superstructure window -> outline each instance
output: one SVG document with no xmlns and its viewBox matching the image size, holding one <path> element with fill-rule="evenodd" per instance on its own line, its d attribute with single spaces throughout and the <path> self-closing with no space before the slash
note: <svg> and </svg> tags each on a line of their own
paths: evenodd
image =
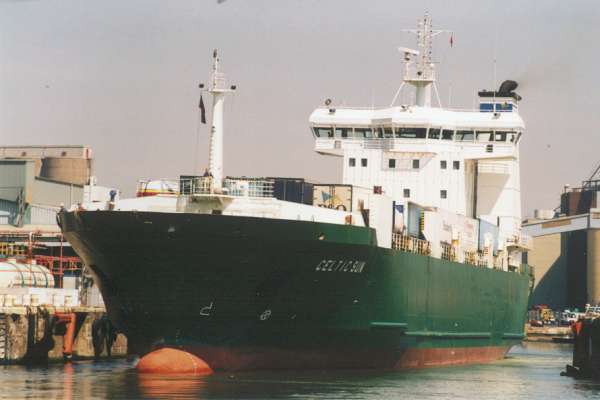
<svg viewBox="0 0 600 400">
<path fill-rule="evenodd" d="M 396 159 L 389 159 L 388 162 L 388 168 L 392 169 L 396 168 Z"/>
<path fill-rule="evenodd" d="M 451 140 L 453 139 L 453 135 L 454 131 L 445 129 L 443 130 L 442 131 L 442 140 Z"/>
<path fill-rule="evenodd" d="M 426 138 L 426 132 L 427 132 L 426 128 L 410 127 L 404 127 L 400 128 L 396 127 L 396 137 L 399 138 L 422 139 Z"/>
<path fill-rule="evenodd" d="M 442 199 L 446 199 L 447 197 L 447 190 L 440 190 L 440 198 Z"/>
<path fill-rule="evenodd" d="M 440 138 L 441 130 L 442 129 L 436 128 L 431 128 L 429 129 L 428 138 L 431 139 L 438 139 Z"/>
<path fill-rule="evenodd" d="M 323 138 L 333 138 L 333 128 L 331 127 L 314 127 L 313 129 L 316 137 Z"/>
<path fill-rule="evenodd" d="M 354 158 L 349 158 L 349 167 L 355 167 L 356 163 L 356 159 Z"/>
<path fill-rule="evenodd" d="M 372 138 L 373 136 L 373 132 L 371 128 L 356 128 L 354 129 L 355 135 L 356 137 L 361 138 Z"/>
<path fill-rule="evenodd" d="M 459 170 L 460 168 L 460 161 L 453 161 L 453 169 L 455 170 Z"/>
<path fill-rule="evenodd" d="M 412 162 L 412 168 L 415 169 L 419 169 L 420 165 L 420 160 L 418 159 L 413 159 Z"/>
<path fill-rule="evenodd" d="M 335 137 L 338 138 L 347 138 L 352 137 L 352 128 L 337 128 L 336 126 L 335 133 Z"/>
<path fill-rule="evenodd" d="M 487 142 L 492 141 L 493 137 L 493 132 L 491 131 L 477 131 L 476 134 L 476 140 L 479 142 Z"/>
<path fill-rule="evenodd" d="M 410 189 L 406 188 L 404 189 L 403 190 L 403 197 L 406 198 L 410 198 Z"/>
<path fill-rule="evenodd" d="M 473 141 L 474 139 L 474 131 L 470 130 L 458 130 L 456 133 L 456 140 L 459 141 Z"/>
<path fill-rule="evenodd" d="M 507 138 L 507 134 L 510 132 L 502 131 L 496 131 L 495 134 L 494 141 L 499 142 L 505 142 Z"/>
<path fill-rule="evenodd" d="M 367 167 L 367 158 L 362 158 L 361 161 L 361 166 L 363 167 Z"/>
<path fill-rule="evenodd" d="M 380 132 L 382 136 L 379 137 L 389 138 L 393 138 L 394 137 L 392 128 L 390 127 L 383 127 L 379 128 L 379 132 Z"/>
<path fill-rule="evenodd" d="M 440 168 L 443 169 L 447 169 L 447 161 L 445 160 L 441 160 L 440 163 Z"/>
</svg>

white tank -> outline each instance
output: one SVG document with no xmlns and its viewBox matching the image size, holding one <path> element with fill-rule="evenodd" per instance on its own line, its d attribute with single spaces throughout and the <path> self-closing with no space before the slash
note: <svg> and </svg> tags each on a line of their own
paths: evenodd
<svg viewBox="0 0 600 400">
<path fill-rule="evenodd" d="M 179 191 L 179 182 L 174 180 L 162 179 L 158 179 L 154 180 L 139 180 L 136 193 L 136 197 L 142 197 L 160 195 L 177 195 Z"/>
<path fill-rule="evenodd" d="M 0 288 L 25 287 L 36 287 L 53 288 L 55 285 L 53 274 L 45 267 L 34 263 L 20 263 L 13 259 L 8 259 L 0 262 Z"/>
</svg>

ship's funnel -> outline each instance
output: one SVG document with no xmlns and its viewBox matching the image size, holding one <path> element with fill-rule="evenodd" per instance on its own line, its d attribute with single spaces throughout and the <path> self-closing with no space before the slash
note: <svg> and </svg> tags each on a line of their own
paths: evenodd
<svg viewBox="0 0 600 400">
<path fill-rule="evenodd" d="M 508 95 L 512 92 L 518 87 L 518 83 L 516 81 L 512 80 L 505 80 L 501 85 L 498 91 L 499 93 Z"/>
<path fill-rule="evenodd" d="M 511 98 L 518 102 L 523 98 L 514 91 L 518 87 L 518 83 L 513 80 L 505 80 L 500 86 L 498 90 L 496 91 L 485 90 L 479 91 L 479 97 L 484 97 L 488 98 L 492 97 L 503 98 Z"/>
</svg>

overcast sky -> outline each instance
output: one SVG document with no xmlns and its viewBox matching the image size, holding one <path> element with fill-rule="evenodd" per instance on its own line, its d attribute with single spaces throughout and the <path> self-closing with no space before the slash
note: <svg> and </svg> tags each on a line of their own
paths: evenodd
<svg viewBox="0 0 600 400">
<path fill-rule="evenodd" d="M 230 175 L 306 177 L 319 182 L 341 181 L 341 159 L 316 155 L 308 125 L 308 115 L 328 97 L 350 106 L 388 105 L 400 83 L 402 67 L 398 46 L 414 46 L 414 38 L 401 30 L 415 27 L 417 18 L 430 11 L 435 28 L 454 31 L 454 48 L 450 48 L 447 35 L 437 38 L 434 57 L 438 62 L 438 86 L 445 106 L 452 86 L 452 107 L 473 107 L 477 90 L 493 86 L 493 59 L 497 58 L 497 82 L 511 78 L 520 82 L 521 112 L 527 126 L 521 148 L 521 176 L 524 213 L 529 215 L 534 208 L 554 208 L 564 183 L 580 184 L 600 161 L 599 109 L 600 1 L 500 1 L 286 0 L 229 0 L 220 4 L 207 0 L 85 0 L 0 0 L 0 145 L 39 144 L 86 144 L 93 147 L 98 184 L 114 185 L 132 194 L 138 177 L 173 177 L 194 171 L 196 136 L 200 135 L 199 166 L 207 165 L 209 129 L 198 124 L 198 83 L 209 79 L 212 48 L 220 48 L 223 69 L 239 90 L 226 104 L 225 131 L 225 173 Z"/>
</svg>

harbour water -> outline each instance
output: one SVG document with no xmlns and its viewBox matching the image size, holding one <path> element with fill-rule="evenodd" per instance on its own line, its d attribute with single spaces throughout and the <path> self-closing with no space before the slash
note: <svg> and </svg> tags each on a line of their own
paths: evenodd
<svg viewBox="0 0 600 400">
<path fill-rule="evenodd" d="M 571 360 L 571 346 L 543 343 L 525 343 L 511 350 L 508 358 L 491 364 L 448 368 L 435 368 L 423 370 L 399 372 L 365 371 L 306 371 L 218 373 L 208 377 L 196 377 L 140 375 L 133 368 L 135 361 L 119 360 L 100 362 L 87 361 L 64 365 L 58 364 L 40 367 L 6 366 L 0 375 L 0 398 L 14 399 L 24 398 L 65 399 L 77 398 L 146 399 L 172 398 L 183 399 L 385 399 L 395 398 L 410 399 L 504 399 L 541 400 L 567 398 L 571 400 L 600 398 L 600 383 L 561 377 L 560 373 Z"/>
</svg>

